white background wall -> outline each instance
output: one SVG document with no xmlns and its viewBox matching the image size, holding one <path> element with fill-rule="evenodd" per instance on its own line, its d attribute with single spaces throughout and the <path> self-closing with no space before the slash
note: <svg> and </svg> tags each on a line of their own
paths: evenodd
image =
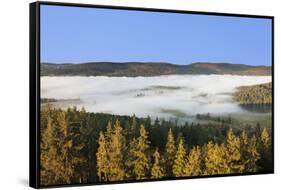
<svg viewBox="0 0 281 190">
<path fill-rule="evenodd" d="M 28 103 L 29 93 L 28 95 L 29 59 L 29 23 L 28 19 L 29 15 L 29 7 L 28 3 L 33 1 L 15 0 L 2 0 L 0 4 L 0 110 L 0 189 L 6 190 L 11 189 L 28 189 Z M 172 189 L 176 190 L 209 189 L 223 190 L 242 189 L 251 189 L 255 190 L 276 189 L 280 188 L 281 183 L 280 152 L 280 132 L 281 116 L 278 117 L 281 108 L 280 101 L 281 92 L 278 86 L 281 79 L 281 66 L 279 53 L 280 51 L 281 20 L 280 1 L 276 0 L 204 0 L 131 0 L 76 0 L 73 2 L 80 3 L 101 4 L 131 6 L 170 9 L 177 9 L 203 11 L 269 15 L 275 16 L 275 82 L 275 103 L 276 107 L 275 112 L 275 161 L 276 174 L 272 175 L 267 175 L 236 177 L 229 177 L 174 181 L 142 183 L 115 185 L 94 186 L 75 188 L 70 189 L 122 190 L 130 189 L 140 190 L 161 189 L 165 190 Z"/>
</svg>

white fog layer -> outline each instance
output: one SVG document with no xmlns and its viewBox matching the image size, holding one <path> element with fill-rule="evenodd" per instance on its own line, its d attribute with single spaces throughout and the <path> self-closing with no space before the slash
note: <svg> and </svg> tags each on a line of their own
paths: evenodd
<svg viewBox="0 0 281 190">
<path fill-rule="evenodd" d="M 88 112 L 101 112 L 122 115 L 130 115 L 134 114 L 140 117 L 144 117 L 148 116 L 169 118 L 174 117 L 183 117 L 193 115 L 199 113 L 205 113 L 209 112 L 215 114 L 241 112 L 244 111 L 232 99 L 232 93 L 236 91 L 236 87 L 266 83 L 271 81 L 271 76 L 244 76 L 222 75 L 170 75 L 168 76 L 146 77 L 108 77 L 104 76 L 92 77 L 41 77 L 41 98 L 52 98 L 60 100 L 57 104 L 63 107 L 76 106 L 81 109 L 82 105 Z"/>
</svg>

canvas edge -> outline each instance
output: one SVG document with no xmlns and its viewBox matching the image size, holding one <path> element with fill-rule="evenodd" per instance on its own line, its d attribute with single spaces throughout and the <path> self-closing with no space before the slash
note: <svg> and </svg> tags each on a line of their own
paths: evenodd
<svg viewBox="0 0 281 190">
<path fill-rule="evenodd" d="M 40 114 L 38 105 L 40 105 L 39 85 L 40 81 L 39 71 L 39 46 L 38 48 L 39 42 L 39 30 L 38 32 L 39 26 L 39 2 L 29 3 L 29 73 L 29 132 L 29 186 L 35 188 L 39 188 L 40 186 L 40 143 L 40 129 L 39 124 L 40 118 Z"/>
<path fill-rule="evenodd" d="M 30 55 L 29 94 L 30 92 L 29 101 L 29 136 L 29 186 L 35 188 L 47 188 L 68 187 L 98 185 L 104 185 L 119 184 L 132 183 L 153 182 L 174 180 L 197 179 L 209 178 L 224 177 L 247 176 L 252 175 L 275 174 L 274 165 L 275 161 L 274 146 L 274 95 L 274 16 L 262 15 L 234 14 L 236 13 L 205 12 L 183 10 L 161 9 L 155 8 L 133 7 L 120 6 L 74 3 L 58 2 L 38 1 L 29 4 L 30 6 L 30 21 L 29 25 L 30 29 L 29 33 L 30 43 Z M 63 6 L 78 7 L 99 8 L 123 10 L 147 11 L 156 12 L 182 13 L 187 14 L 211 15 L 216 16 L 226 16 L 250 18 L 270 19 L 272 22 L 272 66 L 271 64 L 272 72 L 272 143 L 272 163 L 273 167 L 271 172 L 229 174 L 223 175 L 213 175 L 189 177 L 172 178 L 154 179 L 149 179 L 137 181 L 136 180 L 130 181 L 119 181 L 103 183 L 95 182 L 97 183 L 73 184 L 63 184 L 43 186 L 40 185 L 40 5 L 48 5 Z"/>
</svg>

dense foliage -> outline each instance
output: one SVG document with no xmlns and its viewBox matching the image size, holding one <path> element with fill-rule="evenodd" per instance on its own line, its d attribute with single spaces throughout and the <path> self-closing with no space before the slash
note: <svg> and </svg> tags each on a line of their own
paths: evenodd
<svg viewBox="0 0 281 190">
<path fill-rule="evenodd" d="M 41 185 L 100 182 L 130 180 L 138 180 L 207 175 L 261 172 L 272 172 L 271 151 L 271 131 L 258 125 L 232 129 L 225 122 L 220 124 L 204 124 L 186 123 L 182 125 L 167 121 L 156 120 L 152 122 L 150 118 L 141 118 L 125 116 L 119 116 L 100 113 L 87 113 L 83 108 L 80 112 L 75 108 L 70 108 L 65 111 L 46 106 L 41 109 L 41 129 L 40 162 L 41 166 L 40 175 Z"/>
<path fill-rule="evenodd" d="M 240 103 L 241 104 L 271 104 L 272 102 L 272 82 L 264 84 L 251 86 L 245 86 L 239 87 L 237 92 L 234 95 L 234 99 Z"/>
</svg>

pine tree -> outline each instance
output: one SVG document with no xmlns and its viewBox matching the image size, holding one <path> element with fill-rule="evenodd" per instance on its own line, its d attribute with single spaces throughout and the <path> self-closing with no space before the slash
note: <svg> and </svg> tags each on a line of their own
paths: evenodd
<svg viewBox="0 0 281 190">
<path fill-rule="evenodd" d="M 153 155 L 154 159 L 154 161 L 151 171 L 151 178 L 154 179 L 158 179 L 163 177 L 164 176 L 164 172 L 163 169 L 160 164 L 160 152 L 159 154 L 158 149 L 157 147 Z"/>
<path fill-rule="evenodd" d="M 250 157 L 249 148 L 249 141 L 248 136 L 244 128 L 242 132 L 240 135 L 240 145 L 241 159 L 242 161 L 245 165 L 244 171 L 247 171 L 248 169 L 247 165 L 249 162 Z"/>
<path fill-rule="evenodd" d="M 67 184 L 71 183 L 74 176 L 74 168 L 75 166 L 73 161 L 72 152 L 72 141 L 68 126 L 66 119 L 66 115 L 64 111 L 59 110 L 56 112 L 54 112 L 54 120 L 49 116 L 53 114 L 49 114 L 47 117 L 47 126 L 44 132 L 42 132 L 41 153 L 41 170 L 42 170 L 41 174 L 42 184 L 48 185 L 57 184 Z"/>
<path fill-rule="evenodd" d="M 254 134 L 253 137 L 249 139 L 245 129 L 244 129 L 241 134 L 240 136 L 241 148 L 241 158 L 242 162 L 245 166 L 243 172 L 256 172 L 257 170 L 257 162 L 259 158 L 259 154 L 257 150 L 257 142 L 256 137 Z"/>
<path fill-rule="evenodd" d="M 59 182 L 57 181 L 58 177 L 56 171 L 58 167 L 60 164 L 56 158 L 57 152 L 58 151 L 56 146 L 55 145 L 55 129 L 53 125 L 53 121 L 49 115 L 47 117 L 47 128 L 41 131 L 42 135 L 42 140 L 40 146 L 41 151 L 40 156 L 40 176 L 40 184 L 45 185 L 49 185 Z"/>
<path fill-rule="evenodd" d="M 185 174 L 188 176 L 198 176 L 200 174 L 201 170 L 201 154 L 200 147 L 198 146 L 192 148 L 188 156 L 188 158 L 185 167 Z"/>
<path fill-rule="evenodd" d="M 66 118 L 66 113 L 63 111 L 59 111 L 57 116 L 58 124 L 58 134 L 57 145 L 59 148 L 59 152 L 57 156 L 61 163 L 61 164 L 57 172 L 60 176 L 61 180 L 61 183 L 71 183 L 71 179 L 74 173 L 74 166 L 72 162 L 71 152 L 72 146 L 72 141 Z"/>
<path fill-rule="evenodd" d="M 89 121 L 89 116 L 84 107 L 79 111 L 75 111 L 71 109 L 67 109 L 67 111 L 62 111 L 65 117 L 60 124 L 65 126 L 63 133 L 67 134 L 65 140 L 72 144 L 71 145 L 67 151 L 69 166 L 72 166 L 71 170 L 73 170 L 71 178 L 71 183 L 82 183 L 86 182 L 89 174 L 90 168 L 88 164 L 88 156 L 87 154 L 89 150 L 87 147 L 88 139 L 87 135 L 91 132 L 88 125 Z M 92 151 L 91 154 L 95 154 Z"/>
<path fill-rule="evenodd" d="M 245 167 L 243 163 L 242 162 L 240 151 L 240 139 L 234 135 L 232 128 L 231 130 L 231 127 L 227 134 L 227 146 L 226 144 L 227 150 L 227 159 L 228 165 L 230 169 L 230 173 L 241 173 L 244 169 Z"/>
<path fill-rule="evenodd" d="M 248 159 L 246 163 L 246 172 L 257 172 L 258 170 L 257 162 L 260 158 L 260 156 L 257 150 L 257 142 L 256 137 L 254 134 L 253 136 L 250 140 L 247 152 L 248 156 L 249 155 Z"/>
<path fill-rule="evenodd" d="M 184 147 L 184 144 L 183 139 L 182 137 L 179 141 L 178 147 L 176 153 L 174 162 L 172 170 L 173 171 L 173 175 L 176 177 L 182 177 L 186 175 L 185 171 L 185 167 L 186 159 L 185 160 L 186 155 L 186 151 Z"/>
<path fill-rule="evenodd" d="M 141 124 L 140 131 L 140 135 L 134 142 L 135 148 L 132 149 L 130 153 L 131 157 L 131 162 L 130 160 L 129 166 L 131 169 L 133 178 L 138 180 L 143 179 L 145 179 L 149 170 L 149 159 L 147 155 L 148 153 L 150 141 L 149 143 L 148 138 L 148 134 L 146 131 L 144 126 L 142 125 Z"/>
<path fill-rule="evenodd" d="M 272 166 L 272 162 L 270 146 L 271 142 L 270 143 L 270 138 L 269 134 L 267 130 L 267 128 L 263 128 L 260 138 L 261 139 L 260 148 L 259 147 L 261 155 L 260 164 L 262 167 L 262 171 L 266 172 L 271 171 L 273 170 Z"/>
<path fill-rule="evenodd" d="M 123 157 L 124 143 L 124 139 L 122 133 L 122 129 L 118 120 L 117 119 L 112 132 L 112 134 L 110 136 L 108 144 L 108 151 L 109 167 L 108 180 L 111 181 L 119 181 L 124 179 L 125 175 Z M 111 131 L 107 131 L 108 134 Z"/>
<path fill-rule="evenodd" d="M 98 144 L 99 145 L 98 148 L 96 155 L 97 163 L 97 174 L 100 182 L 101 181 L 108 181 L 108 174 L 109 170 L 108 166 L 109 164 L 107 155 L 106 144 L 105 138 L 103 132 L 101 131 L 99 135 Z"/>
<path fill-rule="evenodd" d="M 261 139 L 263 146 L 265 150 L 268 150 L 270 145 L 270 141 L 269 134 L 266 128 L 263 128 L 261 135 Z"/>
<path fill-rule="evenodd" d="M 210 141 L 206 146 L 205 159 L 204 158 L 205 163 L 204 174 L 207 175 L 226 174 L 230 173 L 230 170 L 228 166 L 227 159 L 226 154 L 227 156 L 227 150 L 224 144 L 221 144 L 220 146 L 217 144 L 212 144 L 214 143 Z"/>
<path fill-rule="evenodd" d="M 165 155 L 166 171 L 168 175 L 168 176 L 172 176 L 172 169 L 174 161 L 176 149 L 174 137 L 172 131 L 170 127 L 167 137 L 166 150 Z"/>
<path fill-rule="evenodd" d="M 137 145 L 138 143 L 136 138 L 133 138 L 129 143 L 126 149 L 126 154 L 125 158 L 126 158 L 125 164 L 126 172 L 126 179 L 131 180 L 135 180 L 135 176 L 134 167 L 136 163 L 136 154 L 135 154 L 137 150 Z"/>
</svg>

